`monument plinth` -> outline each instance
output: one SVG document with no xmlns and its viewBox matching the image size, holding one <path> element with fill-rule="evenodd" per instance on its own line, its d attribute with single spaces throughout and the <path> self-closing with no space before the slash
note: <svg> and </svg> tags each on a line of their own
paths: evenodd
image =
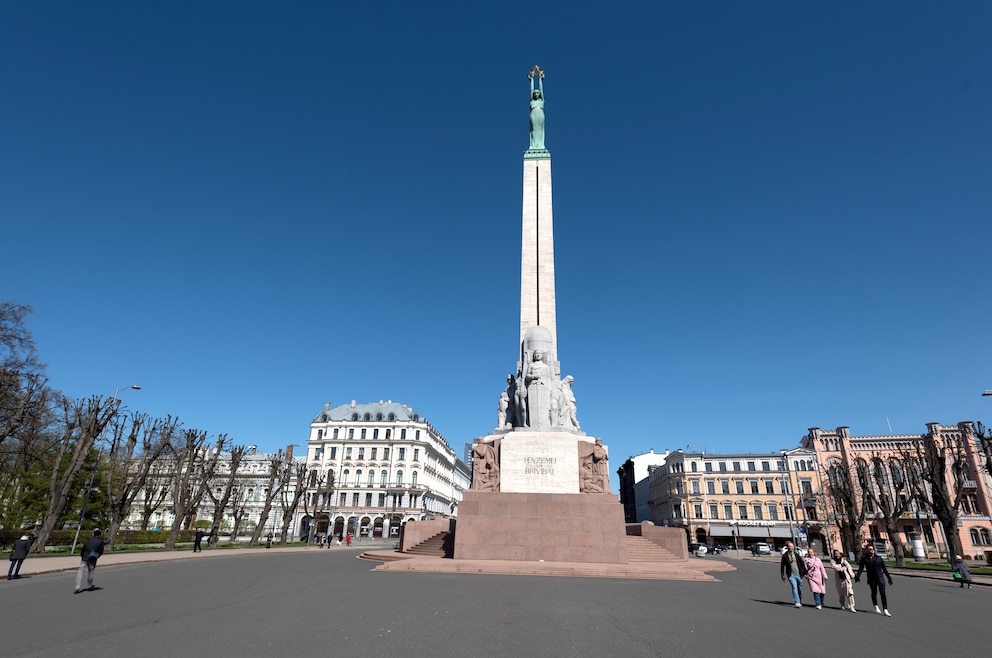
<svg viewBox="0 0 992 658">
<path fill-rule="evenodd" d="M 591 439 L 579 428 L 572 375 L 562 378 L 557 343 L 551 167 L 551 155 L 545 146 L 544 73 L 537 66 L 530 74 L 530 145 L 524 155 L 522 225 L 520 329 L 516 371 L 507 376 L 507 388 L 501 393 L 497 407 L 497 426 L 493 433 L 473 444 L 473 482 L 460 505 L 455 535 L 455 559 L 547 560 L 612 563 L 627 563 L 623 509 L 609 487 L 608 454 L 600 439 Z"/>
</svg>

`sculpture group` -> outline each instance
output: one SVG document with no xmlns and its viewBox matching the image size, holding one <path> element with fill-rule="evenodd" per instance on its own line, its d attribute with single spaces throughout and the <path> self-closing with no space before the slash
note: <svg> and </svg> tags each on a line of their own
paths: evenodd
<svg viewBox="0 0 992 658">
<path fill-rule="evenodd" d="M 551 351 L 552 343 L 550 333 L 542 327 L 538 326 L 528 330 L 523 343 L 521 360 L 518 364 L 517 372 L 507 376 L 507 386 L 500 396 L 497 407 L 497 431 L 521 428 L 561 430 L 577 432 L 581 429 L 577 419 L 576 399 L 572 387 L 574 377 L 569 375 L 560 380 L 560 368 Z"/>
</svg>

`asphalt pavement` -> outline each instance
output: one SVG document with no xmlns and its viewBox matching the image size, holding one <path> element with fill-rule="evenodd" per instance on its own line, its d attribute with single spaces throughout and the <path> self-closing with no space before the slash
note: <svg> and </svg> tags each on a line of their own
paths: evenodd
<svg viewBox="0 0 992 658">
<path fill-rule="evenodd" d="M 373 572 L 374 563 L 356 559 L 364 547 L 218 551 L 155 562 L 102 563 L 96 570 L 96 591 L 72 595 L 74 570 L 34 575 L 0 585 L 0 645 L 5 656 L 270 656 L 277 655 L 421 656 L 759 656 L 776 655 L 834 656 L 855 651 L 904 656 L 986 652 L 992 633 L 985 620 L 992 588 L 961 589 L 950 580 L 897 576 L 889 592 L 890 619 L 870 612 L 867 584 L 856 585 L 859 614 L 840 611 L 830 582 L 826 609 L 816 610 L 807 591 L 803 609 L 793 608 L 787 584 L 780 581 L 776 559 L 730 559 L 736 570 L 717 573 L 717 582 L 622 580 L 582 578 Z"/>
</svg>

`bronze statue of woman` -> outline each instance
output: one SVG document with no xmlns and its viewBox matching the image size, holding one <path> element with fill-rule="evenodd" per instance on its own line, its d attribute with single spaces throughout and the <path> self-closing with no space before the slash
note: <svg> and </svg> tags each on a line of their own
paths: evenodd
<svg viewBox="0 0 992 658">
<path fill-rule="evenodd" d="M 530 101 L 530 150 L 545 150 L 545 127 L 543 81 L 544 72 L 536 65 L 529 75 L 531 92 Z M 535 76 L 538 80 L 538 86 L 535 90 Z"/>
</svg>

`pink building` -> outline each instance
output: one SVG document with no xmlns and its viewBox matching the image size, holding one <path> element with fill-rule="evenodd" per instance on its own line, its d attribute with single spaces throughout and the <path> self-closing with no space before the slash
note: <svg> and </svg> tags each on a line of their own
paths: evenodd
<svg viewBox="0 0 992 658">
<path fill-rule="evenodd" d="M 811 428 L 800 444 L 815 451 L 820 469 L 830 531 L 830 543 L 849 552 L 868 539 L 884 542 L 890 551 L 896 538 L 908 553 L 914 540 L 921 541 L 926 556 L 932 558 L 946 557 L 948 539 L 933 510 L 935 503 L 933 488 L 919 476 L 926 468 L 943 469 L 951 504 L 958 509 L 957 532 L 965 559 L 983 560 L 992 553 L 992 501 L 984 455 L 978 446 L 973 422 L 961 422 L 954 426 L 929 423 L 925 434 L 853 437 L 845 425 L 832 431 Z M 890 537 L 886 516 L 894 518 L 898 538 Z"/>
</svg>

